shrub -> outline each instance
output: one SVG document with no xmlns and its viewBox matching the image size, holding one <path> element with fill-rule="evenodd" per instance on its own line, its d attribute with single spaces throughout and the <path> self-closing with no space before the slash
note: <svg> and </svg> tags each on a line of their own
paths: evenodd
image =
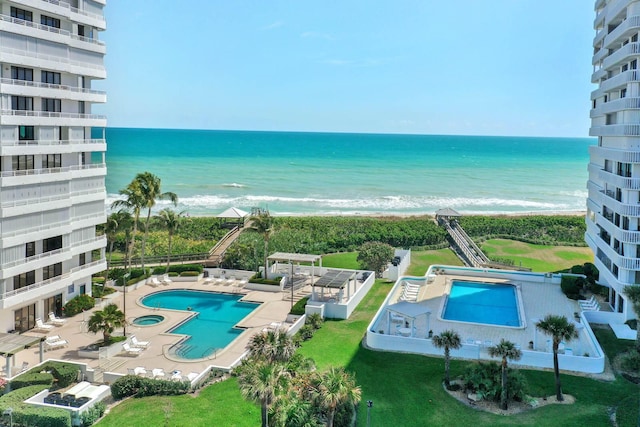
<svg viewBox="0 0 640 427">
<path fill-rule="evenodd" d="M 101 285 L 105 283 L 105 278 L 103 277 L 92 277 L 92 283 L 99 284 Z"/>
<path fill-rule="evenodd" d="M 92 296 L 95 298 L 101 298 L 105 296 L 115 292 L 115 289 L 108 287 L 104 287 L 101 285 L 92 284 Z"/>
<path fill-rule="evenodd" d="M 37 407 L 22 403 L 27 399 L 49 387 L 41 383 L 21 388 L 10 392 L 0 397 L 0 413 L 10 407 L 13 409 L 13 419 L 14 425 L 46 426 L 51 427 L 71 427 L 71 422 L 70 413 L 64 409 Z"/>
<path fill-rule="evenodd" d="M 66 303 L 63 309 L 65 316 L 70 317 L 75 315 L 83 311 L 91 309 L 95 306 L 95 301 L 93 297 L 87 294 L 83 294 L 75 297 Z"/>
<path fill-rule="evenodd" d="M 315 330 L 317 330 L 321 328 L 323 321 L 322 316 L 318 313 L 313 313 L 306 317 L 305 324 L 309 325 Z"/>
<path fill-rule="evenodd" d="M 567 297 L 571 299 L 576 300 L 580 299 L 580 288 L 576 280 L 578 278 L 571 276 L 567 276 L 563 275 L 561 281 L 561 288 Z"/>
<path fill-rule="evenodd" d="M 255 273 L 249 280 L 249 282 L 254 283 L 279 286 L 282 279 L 282 277 L 277 277 L 274 279 L 262 279 L 260 273 Z"/>
<path fill-rule="evenodd" d="M 305 308 L 309 297 L 304 297 L 306 298 L 303 298 L 297 302 L 295 304 L 292 309 L 291 308 L 290 314 L 297 315 L 304 315 L 305 313 Z"/>
<path fill-rule="evenodd" d="M 56 380 L 59 388 L 67 387 L 77 380 L 79 368 L 78 365 L 62 362 L 50 361 L 38 367 L 33 369 L 42 371 L 43 370 L 50 371 L 53 376 Z"/>
<path fill-rule="evenodd" d="M 187 381 L 181 381 L 181 382 L 143 378 L 133 375 L 127 375 L 115 381 L 111 386 L 112 397 L 117 400 L 130 396 L 141 397 L 159 395 L 173 395 L 186 394 L 190 389 L 190 383 Z"/>
<path fill-rule="evenodd" d="M 199 273 L 203 273 L 203 266 L 200 264 L 179 264 L 175 265 L 170 265 L 168 272 L 171 273 L 177 273 L 177 275 L 181 275 L 181 273 L 188 271 L 194 271 Z M 166 270 L 166 266 L 158 266 L 153 269 L 153 274 L 164 274 Z"/>
<path fill-rule="evenodd" d="M 185 271 L 179 274 L 182 277 L 195 277 L 199 276 L 200 273 L 197 271 Z"/>
<path fill-rule="evenodd" d="M 501 384 L 501 366 L 493 361 L 488 363 L 475 363 L 468 366 L 465 371 L 462 377 L 466 390 L 476 393 L 480 398 L 499 402 L 502 389 Z M 507 385 L 508 399 L 520 401 L 525 398 L 527 386 L 525 378 L 520 372 L 509 368 Z"/>
<path fill-rule="evenodd" d="M 311 325 L 307 324 L 305 324 L 299 329 L 298 333 L 299 335 L 303 342 L 312 338 L 315 332 L 315 330 Z"/>
<path fill-rule="evenodd" d="M 624 371 L 637 372 L 640 370 L 640 353 L 634 350 L 632 350 L 627 353 L 621 356 L 620 361 L 620 366 Z"/>
<path fill-rule="evenodd" d="M 106 405 L 102 402 L 97 402 L 94 406 L 90 408 L 86 411 L 81 414 L 82 427 L 87 427 L 92 425 L 99 419 L 103 416 L 106 409 Z"/>
<path fill-rule="evenodd" d="M 34 372 L 30 371 L 22 374 L 13 379 L 10 384 L 10 390 L 16 390 L 33 385 L 44 385 L 48 388 L 50 388 L 54 381 L 54 377 L 51 373 L 43 372 L 39 372 L 44 369 L 37 367 L 38 372 Z"/>
</svg>

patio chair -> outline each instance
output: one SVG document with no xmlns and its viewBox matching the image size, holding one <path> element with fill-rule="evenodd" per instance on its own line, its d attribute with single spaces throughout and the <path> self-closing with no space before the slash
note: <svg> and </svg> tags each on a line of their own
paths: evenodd
<svg viewBox="0 0 640 427">
<path fill-rule="evenodd" d="M 242 287 L 246 285 L 248 282 L 249 281 L 245 278 L 244 278 L 240 280 L 239 279 L 238 286 L 238 287 Z"/>
<path fill-rule="evenodd" d="M 187 380 L 191 382 L 192 382 L 200 375 L 199 373 L 191 372 L 186 377 Z"/>
<path fill-rule="evenodd" d="M 22 373 L 28 370 L 29 363 L 25 361 L 26 362 L 23 362 L 21 367 L 20 368 L 19 373 Z"/>
<path fill-rule="evenodd" d="M 133 375 L 142 376 L 147 376 L 148 372 L 145 367 L 138 366 L 131 371 L 133 371 Z"/>
<path fill-rule="evenodd" d="M 41 318 L 37 318 L 35 319 L 36 327 L 33 329 L 46 330 L 50 330 L 54 328 L 54 325 L 44 324 Z"/>
<path fill-rule="evenodd" d="M 166 274 L 163 276 L 162 283 L 164 285 L 171 285 L 173 282 L 170 278 L 168 274 Z"/>
<path fill-rule="evenodd" d="M 162 368 L 155 368 L 152 370 L 152 374 L 153 378 L 163 378 L 165 377 L 165 373 Z"/>
<path fill-rule="evenodd" d="M 219 285 L 222 284 L 226 281 L 226 279 L 225 275 L 221 275 L 220 277 L 216 279 L 215 283 Z"/>
<path fill-rule="evenodd" d="M 181 371 L 177 370 L 174 370 L 171 375 L 170 380 L 175 381 L 183 381 L 183 378 L 181 374 Z"/>
<path fill-rule="evenodd" d="M 136 347 L 132 347 L 128 344 L 130 343 L 124 343 L 122 346 L 124 352 L 125 352 L 130 355 L 134 355 L 137 356 L 141 353 L 143 349 L 141 348 Z"/>
<path fill-rule="evenodd" d="M 54 312 L 51 312 L 48 314 L 49 322 L 52 324 L 56 326 L 61 326 L 65 324 L 66 320 L 67 319 L 57 318 Z"/>
<path fill-rule="evenodd" d="M 210 277 L 205 278 L 203 282 L 203 285 L 207 285 L 213 283 L 215 279 L 213 277 L 209 276 Z"/>
<path fill-rule="evenodd" d="M 156 287 L 162 284 L 158 279 L 157 277 L 153 277 L 148 280 L 147 284 L 153 287 Z"/>
<path fill-rule="evenodd" d="M 45 350 L 51 350 L 59 348 L 65 347 L 68 345 L 68 341 L 63 339 L 59 336 L 55 335 L 56 336 L 51 336 L 46 338 L 45 341 Z"/>
<path fill-rule="evenodd" d="M 139 341 L 135 335 L 133 336 L 131 336 L 131 345 L 135 348 L 147 348 L 150 344 L 150 342 L 148 341 Z"/>
</svg>

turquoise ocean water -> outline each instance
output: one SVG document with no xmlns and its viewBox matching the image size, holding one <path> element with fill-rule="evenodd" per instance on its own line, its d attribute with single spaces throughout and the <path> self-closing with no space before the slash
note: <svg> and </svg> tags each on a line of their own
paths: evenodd
<svg viewBox="0 0 640 427">
<path fill-rule="evenodd" d="M 126 186 L 138 172 L 149 171 L 161 177 L 163 190 L 175 192 L 179 197 L 179 208 L 194 216 L 217 214 L 232 206 L 247 210 L 253 207 L 268 208 L 272 214 L 433 214 L 438 208 L 451 207 L 463 213 L 513 213 L 586 211 L 588 147 L 597 141 L 589 138 L 538 138 L 469 136 L 399 135 L 142 129 L 107 128 L 107 178 L 108 206 L 117 196 L 118 190 Z M 159 209 L 167 206 L 166 202 L 158 202 Z"/>
</svg>

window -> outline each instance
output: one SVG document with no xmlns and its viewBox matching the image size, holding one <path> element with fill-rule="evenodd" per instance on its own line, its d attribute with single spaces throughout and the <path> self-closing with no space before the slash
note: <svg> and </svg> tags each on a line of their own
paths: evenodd
<svg viewBox="0 0 640 427">
<path fill-rule="evenodd" d="M 46 280 L 55 277 L 60 276 L 62 273 L 62 263 L 57 263 L 52 265 L 43 268 L 43 280 Z"/>
<path fill-rule="evenodd" d="M 82 295 L 86 294 L 86 284 L 81 284 L 83 285 L 80 285 L 79 289 L 79 293 Z"/>
<path fill-rule="evenodd" d="M 60 168 L 61 166 L 61 154 L 48 154 L 43 156 L 43 168 Z"/>
<path fill-rule="evenodd" d="M 627 89 L 625 88 L 626 89 L 621 89 L 620 92 L 620 98 L 624 98 L 626 97 Z"/>
<path fill-rule="evenodd" d="M 31 285 L 35 283 L 35 270 L 27 272 L 14 276 L 14 290 L 22 288 Z"/>
<path fill-rule="evenodd" d="M 14 330 L 18 332 L 24 332 L 35 327 L 35 304 L 30 305 L 14 311 Z"/>
<path fill-rule="evenodd" d="M 57 249 L 61 249 L 62 247 L 62 236 L 56 236 L 51 238 L 45 239 L 43 241 L 43 253 L 52 251 Z"/>
<path fill-rule="evenodd" d="M 32 12 L 21 9 L 15 7 L 11 7 L 10 14 L 11 12 L 11 17 L 28 21 L 32 22 L 33 21 Z"/>
<path fill-rule="evenodd" d="M 80 255 L 79 253 L 79 265 L 81 266 L 86 264 L 86 255 L 85 253 L 81 253 Z"/>
<path fill-rule="evenodd" d="M 84 25 L 78 25 L 78 35 L 84 37 L 85 35 L 85 29 Z"/>
<path fill-rule="evenodd" d="M 74 284 L 70 284 L 72 285 L 69 285 L 67 291 L 68 295 L 70 295 L 74 293 L 75 292 L 75 288 Z"/>
<path fill-rule="evenodd" d="M 48 71 L 44 71 L 44 69 L 41 73 L 41 83 L 57 84 L 57 85 L 61 84 L 61 74 L 56 72 Z"/>
<path fill-rule="evenodd" d="M 85 152 L 81 152 L 81 156 L 80 161 L 81 159 L 81 165 L 85 165 L 86 163 L 86 154 Z"/>
<path fill-rule="evenodd" d="M 33 111 L 33 97 L 17 96 L 12 96 L 12 109 L 15 110 L 26 110 Z"/>
<path fill-rule="evenodd" d="M 59 99 L 47 98 L 42 98 L 42 111 L 51 112 L 61 112 L 61 100 Z"/>
<path fill-rule="evenodd" d="M 12 168 L 14 171 L 25 170 L 34 170 L 34 155 L 19 155 L 17 156 L 12 156 Z"/>
<path fill-rule="evenodd" d="M 20 141 L 24 141 L 35 140 L 35 130 L 34 126 L 22 126 L 22 125 L 18 127 L 19 133 L 19 139 Z"/>
<path fill-rule="evenodd" d="M 57 28 L 60 28 L 60 20 L 46 15 L 41 15 L 41 24 L 44 25 Z"/>
<path fill-rule="evenodd" d="M 27 242 L 25 246 L 25 257 L 30 257 L 35 256 L 35 242 Z"/>
<path fill-rule="evenodd" d="M 29 81 L 33 81 L 33 69 L 12 66 L 11 68 L 12 74 L 12 79 L 17 80 Z"/>
<path fill-rule="evenodd" d="M 78 104 L 78 112 L 81 114 L 85 114 L 85 102 L 83 101 L 79 101 Z"/>
</svg>

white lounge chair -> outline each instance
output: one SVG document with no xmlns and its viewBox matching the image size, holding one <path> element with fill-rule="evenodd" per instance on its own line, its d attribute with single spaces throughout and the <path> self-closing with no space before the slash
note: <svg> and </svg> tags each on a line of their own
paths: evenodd
<svg viewBox="0 0 640 427">
<path fill-rule="evenodd" d="M 221 275 L 220 277 L 215 280 L 216 284 L 223 284 L 226 280 L 226 279 L 225 275 Z"/>
<path fill-rule="evenodd" d="M 249 281 L 245 278 L 244 278 L 240 280 L 239 279 L 238 286 L 238 287 L 242 287 L 246 285 L 248 282 Z"/>
<path fill-rule="evenodd" d="M 141 348 L 136 347 L 132 347 L 128 344 L 130 343 L 124 343 L 122 346 L 124 352 L 126 352 L 128 354 L 137 356 L 137 355 L 141 354 L 141 353 L 143 349 Z"/>
<path fill-rule="evenodd" d="M 181 371 L 177 370 L 176 370 L 172 372 L 172 377 L 171 375 L 170 380 L 175 381 L 183 381 L 183 378 L 181 374 Z"/>
<path fill-rule="evenodd" d="M 161 281 L 163 285 L 171 285 L 173 282 L 170 278 L 168 274 L 164 274 L 166 275 L 163 275 L 162 281 Z"/>
<path fill-rule="evenodd" d="M 50 330 L 54 328 L 54 325 L 44 324 L 41 318 L 37 318 L 35 319 L 36 327 L 33 329 L 46 330 Z"/>
<path fill-rule="evenodd" d="M 139 341 L 135 335 L 131 337 L 131 345 L 135 348 L 147 348 L 150 344 L 150 342 L 148 341 Z"/>
<path fill-rule="evenodd" d="M 66 320 L 67 319 L 64 319 L 56 317 L 55 313 L 51 312 L 48 315 L 48 316 L 50 323 L 56 326 L 61 326 L 65 324 Z"/>
<path fill-rule="evenodd" d="M 50 336 L 46 338 L 44 343 L 45 345 L 45 350 L 51 350 L 64 347 L 68 345 L 68 341 L 63 339 L 59 336 L 57 335 L 53 335 L 55 336 Z"/>
<path fill-rule="evenodd" d="M 152 371 L 152 377 L 155 378 L 163 378 L 165 377 L 165 373 L 162 368 L 154 368 Z"/>
<path fill-rule="evenodd" d="M 209 276 L 204 279 L 203 284 L 206 285 L 213 283 L 215 279 L 213 277 Z"/>
<path fill-rule="evenodd" d="M 132 373 L 133 375 L 142 376 L 147 376 L 148 372 L 144 367 L 139 366 L 131 370 L 133 371 Z"/>
<path fill-rule="evenodd" d="M 195 380 L 200 374 L 199 373 L 191 372 L 186 377 L 187 380 L 191 382 Z"/>
<path fill-rule="evenodd" d="M 591 299 L 585 300 L 579 300 L 578 302 L 579 304 L 583 309 L 586 308 L 590 309 L 598 305 L 600 305 L 599 304 L 596 298 L 592 295 Z"/>
<path fill-rule="evenodd" d="M 148 280 L 147 284 L 153 287 L 157 287 L 157 286 L 161 285 L 161 283 L 158 279 L 157 277 L 153 277 Z"/>
</svg>

